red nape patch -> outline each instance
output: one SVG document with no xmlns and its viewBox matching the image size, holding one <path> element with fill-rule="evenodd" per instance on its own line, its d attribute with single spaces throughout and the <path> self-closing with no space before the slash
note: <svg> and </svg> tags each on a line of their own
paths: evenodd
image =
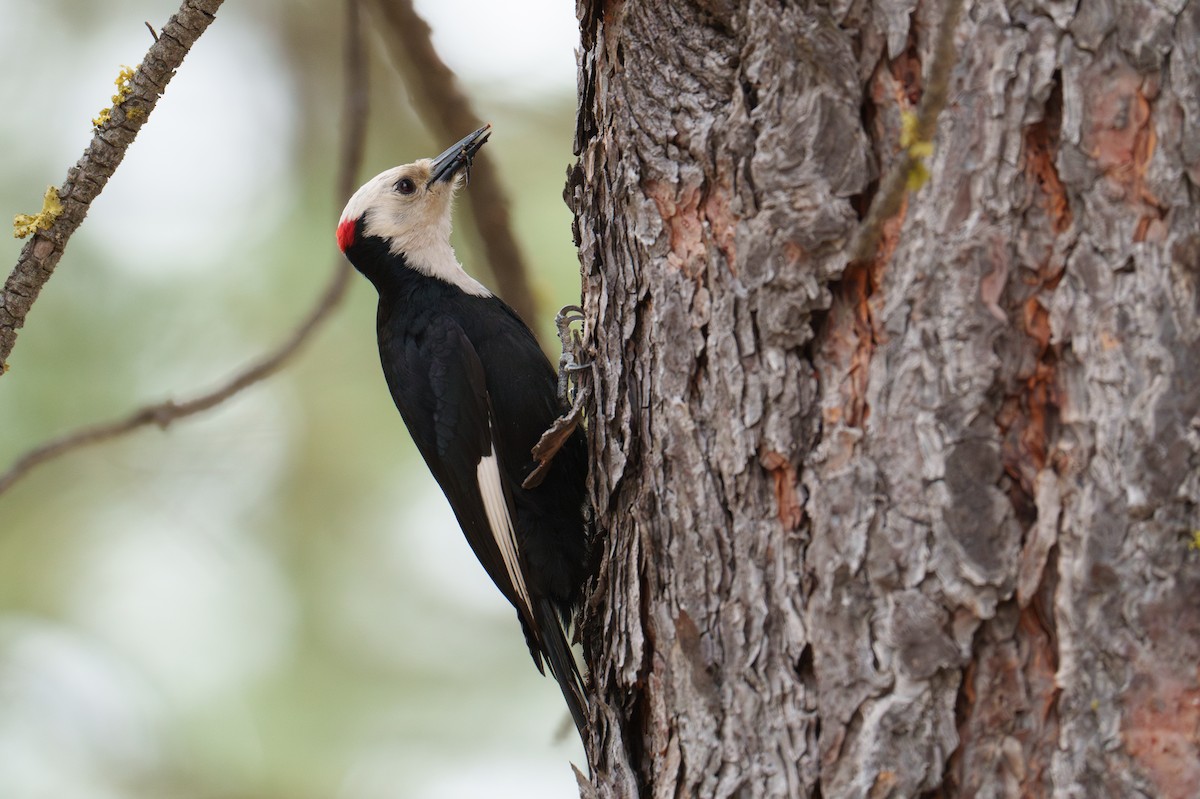
<svg viewBox="0 0 1200 799">
<path fill-rule="evenodd" d="M 344 252 L 355 243 L 356 229 L 357 220 L 344 220 L 339 223 L 336 234 L 338 246 L 342 252 Z"/>
</svg>

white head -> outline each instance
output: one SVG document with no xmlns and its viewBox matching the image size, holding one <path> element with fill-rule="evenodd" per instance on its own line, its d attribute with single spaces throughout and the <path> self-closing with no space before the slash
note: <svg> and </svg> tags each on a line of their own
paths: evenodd
<svg viewBox="0 0 1200 799">
<path fill-rule="evenodd" d="M 452 199 L 475 153 L 487 139 L 491 126 L 484 126 L 435 159 L 424 159 L 384 171 L 360 187 L 349 200 L 339 222 L 337 236 L 338 246 L 358 269 L 370 277 L 373 271 L 390 268 L 405 268 L 394 261 L 386 264 L 361 262 L 366 259 L 379 259 L 376 249 L 359 247 L 363 239 L 378 238 L 392 255 L 402 256 L 407 268 L 452 284 L 469 294 L 491 296 L 487 289 L 463 270 L 450 244 Z"/>
</svg>

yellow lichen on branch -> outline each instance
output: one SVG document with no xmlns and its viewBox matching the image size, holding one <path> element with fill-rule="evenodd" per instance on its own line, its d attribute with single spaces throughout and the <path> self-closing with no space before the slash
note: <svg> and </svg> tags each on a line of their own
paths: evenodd
<svg viewBox="0 0 1200 799">
<path fill-rule="evenodd" d="M 63 211 L 63 207 L 56 187 L 50 185 L 45 192 L 42 210 L 37 215 L 17 214 L 14 218 L 14 238 L 24 238 L 39 231 L 48 229 Z"/>
<path fill-rule="evenodd" d="M 907 186 L 910 191 L 914 191 L 920 188 L 928 179 L 930 174 L 923 160 L 933 154 L 933 141 L 922 139 L 919 133 L 919 118 L 917 114 L 911 111 L 902 111 L 901 116 L 901 127 L 900 146 L 910 154 L 912 161 L 907 178 Z"/>
<path fill-rule="evenodd" d="M 128 99 L 132 92 L 132 81 L 137 69 L 123 65 L 114 83 L 118 90 L 112 97 L 112 106 L 104 109 L 92 121 L 94 127 L 99 128 L 109 121 L 112 109 L 119 106 Z"/>
</svg>

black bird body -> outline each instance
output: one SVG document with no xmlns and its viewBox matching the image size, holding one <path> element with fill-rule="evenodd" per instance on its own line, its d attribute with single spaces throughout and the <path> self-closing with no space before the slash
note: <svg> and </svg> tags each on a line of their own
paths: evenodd
<svg viewBox="0 0 1200 799">
<path fill-rule="evenodd" d="M 429 469 L 450 498 L 449 486 L 456 486 L 451 504 L 472 548 L 502 593 L 516 606 L 518 596 L 493 539 L 476 479 L 480 459 L 494 453 L 507 491 L 516 509 L 514 521 L 517 547 L 527 565 L 522 572 L 530 593 L 548 598 L 565 609 L 575 604 L 586 554 L 582 515 L 586 454 L 582 434 L 577 430 L 556 456 L 554 466 L 536 489 L 519 487 L 536 465 L 530 450 L 562 412 L 557 399 L 557 376 L 530 330 L 509 306 L 497 298 L 467 295 L 452 286 L 396 265 L 377 286 L 380 296 L 377 317 L 377 333 L 383 372 L 395 403 Z"/>
<path fill-rule="evenodd" d="M 456 169 L 438 178 L 443 159 L 459 157 L 464 168 L 474 153 L 461 143 L 438 158 L 390 170 L 363 187 L 350 202 L 339 226 L 338 241 L 347 257 L 378 290 L 377 334 L 382 366 L 389 390 L 413 439 L 451 505 L 473 551 L 497 587 L 515 608 L 537 668 L 548 662 L 582 735 L 585 719 L 582 682 L 565 634 L 585 576 L 586 540 L 583 512 L 587 464 L 584 438 L 578 430 L 564 443 L 539 486 L 527 489 L 521 485 L 536 465 L 530 450 L 561 413 L 556 374 L 528 327 L 511 308 L 463 272 L 448 245 L 449 201 Z M 407 179 L 407 205 L 394 203 L 389 193 Z M 424 207 L 416 184 L 428 180 Z M 436 228 L 430 236 L 413 226 Z M 471 135 L 486 140 L 486 128 Z"/>
</svg>

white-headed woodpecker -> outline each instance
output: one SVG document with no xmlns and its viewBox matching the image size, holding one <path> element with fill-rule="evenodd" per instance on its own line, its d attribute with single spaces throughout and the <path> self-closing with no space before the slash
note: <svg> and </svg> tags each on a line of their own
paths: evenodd
<svg viewBox="0 0 1200 799">
<path fill-rule="evenodd" d="M 492 129 L 485 125 L 438 156 L 387 170 L 366 183 L 349 200 L 337 227 L 337 242 L 344 255 L 378 290 L 377 335 L 384 376 L 396 405 L 419 451 L 445 494 L 470 545 L 495 584 L 515 608 L 534 662 L 542 671 L 544 661 L 559 684 L 581 736 L 586 724 L 584 688 L 566 633 L 586 572 L 584 498 L 587 463 L 583 434 L 577 430 L 558 452 L 538 487 L 521 487 L 536 465 L 530 450 L 561 413 L 555 372 L 528 327 L 511 308 L 463 270 L 450 244 L 452 196 Z"/>
</svg>

